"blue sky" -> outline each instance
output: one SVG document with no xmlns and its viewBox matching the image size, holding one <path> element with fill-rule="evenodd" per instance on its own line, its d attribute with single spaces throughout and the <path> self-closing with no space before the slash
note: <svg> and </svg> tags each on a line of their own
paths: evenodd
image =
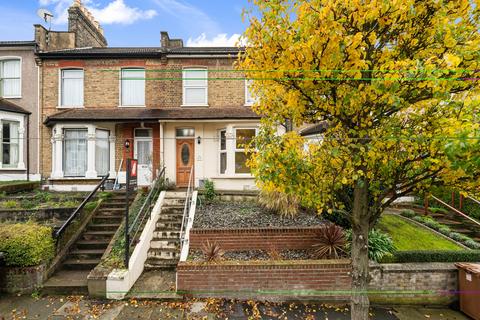
<svg viewBox="0 0 480 320">
<path fill-rule="evenodd" d="M 252 5 L 247 0 L 83 0 L 82 2 L 89 8 L 104 29 L 109 46 L 158 46 L 160 41 L 160 31 L 168 31 L 172 38 L 183 38 L 188 45 L 205 46 L 212 46 L 233 45 L 246 27 L 241 18 L 242 9 Z M 37 9 L 45 8 L 54 13 L 55 17 L 52 24 L 52 30 L 66 31 L 67 27 L 66 18 L 66 9 L 72 4 L 73 0 L 0 0 L 0 11 L 2 15 L 0 22 L 0 40 L 33 40 L 33 24 L 40 23 L 46 24 L 36 14 Z"/>
</svg>

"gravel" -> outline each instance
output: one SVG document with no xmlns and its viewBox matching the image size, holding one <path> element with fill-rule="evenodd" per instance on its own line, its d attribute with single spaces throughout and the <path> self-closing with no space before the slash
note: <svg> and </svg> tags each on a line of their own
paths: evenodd
<svg viewBox="0 0 480 320">
<path fill-rule="evenodd" d="M 310 260 L 315 258 L 310 250 L 283 250 L 279 252 L 281 259 L 277 259 L 271 256 L 267 251 L 261 250 L 248 250 L 244 251 L 226 251 L 221 259 L 231 261 L 242 261 L 275 260 Z M 203 255 L 200 250 L 191 250 L 188 257 L 189 260 L 198 261 L 204 261 Z"/>
<path fill-rule="evenodd" d="M 317 226 L 325 222 L 320 216 L 302 211 L 292 218 L 288 217 L 282 217 L 265 209 L 256 203 L 252 202 L 214 202 L 214 203 L 203 205 L 196 208 L 195 218 L 193 227 L 198 229 L 219 228 L 227 229 L 242 228 L 269 227 L 284 227 L 307 226 Z"/>
</svg>

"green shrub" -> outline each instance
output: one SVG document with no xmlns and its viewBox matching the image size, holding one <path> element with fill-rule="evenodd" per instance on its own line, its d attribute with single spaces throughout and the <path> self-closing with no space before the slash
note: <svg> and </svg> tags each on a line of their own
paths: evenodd
<svg viewBox="0 0 480 320">
<path fill-rule="evenodd" d="M 322 217 L 345 229 L 350 229 L 351 227 L 351 223 L 349 218 L 348 217 L 346 212 L 338 210 L 333 210 L 333 212 L 332 213 L 328 213 L 322 214 Z"/>
<path fill-rule="evenodd" d="M 210 203 L 215 199 L 216 195 L 214 184 L 214 182 L 210 180 L 206 179 L 204 183 L 204 198 L 207 203 Z"/>
<path fill-rule="evenodd" d="M 288 194 L 282 192 L 274 191 L 268 191 L 262 190 L 259 195 L 259 204 L 271 211 L 279 214 L 283 216 L 294 216 L 298 213 L 300 205 L 300 200 L 297 196 Z"/>
<path fill-rule="evenodd" d="M 449 235 L 452 231 L 451 230 L 448 226 L 443 226 L 443 225 L 437 230 L 444 235 L 449 236 Z"/>
<path fill-rule="evenodd" d="M 424 221 L 422 216 L 416 216 L 412 218 L 414 221 L 418 222 L 423 224 Z"/>
<path fill-rule="evenodd" d="M 476 250 L 480 249 L 480 243 L 477 242 L 472 239 L 468 239 L 470 240 L 466 240 L 463 244 L 468 247 L 472 249 Z"/>
<path fill-rule="evenodd" d="M 94 210 L 98 204 L 98 201 L 91 201 L 87 203 L 86 203 L 84 207 L 84 210 L 88 212 L 90 212 Z"/>
<path fill-rule="evenodd" d="M 435 213 L 439 213 L 446 214 L 450 213 L 445 208 L 435 207 L 430 207 L 428 208 L 430 212 Z"/>
<path fill-rule="evenodd" d="M 52 237 L 52 228 L 32 223 L 25 223 L 23 224 L 0 224 L 0 251 L 6 253 L 5 261 L 7 266 L 16 266 L 21 267 L 34 266 L 48 261 L 53 258 L 55 250 L 54 241 Z"/>
<path fill-rule="evenodd" d="M 465 236 L 459 233 L 455 232 L 451 232 L 449 235 L 450 238 L 456 241 L 461 241 L 459 242 L 464 241 L 469 239 L 471 238 L 466 239 L 464 238 Z"/>
<path fill-rule="evenodd" d="M 400 214 L 405 217 L 410 218 L 412 218 L 416 216 L 416 214 L 413 210 L 409 209 L 406 209 L 402 210 Z"/>
<path fill-rule="evenodd" d="M 105 200 L 110 198 L 114 195 L 113 194 L 112 192 L 105 191 L 98 193 L 98 198 L 101 199 Z"/>
<path fill-rule="evenodd" d="M 396 250 L 392 240 L 386 233 L 383 233 L 375 229 L 369 230 L 368 243 L 368 253 L 369 259 L 377 262 L 381 261 L 384 256 L 388 254 L 393 254 Z M 347 250 L 350 251 L 351 247 L 352 235 L 351 230 L 346 231 L 347 245 Z"/>
<path fill-rule="evenodd" d="M 13 209 L 18 207 L 18 202 L 14 200 L 10 200 L 3 202 L 3 207 L 7 209 Z"/>
<path fill-rule="evenodd" d="M 393 257 L 386 255 L 381 259 L 381 263 L 392 263 L 394 262 L 399 263 L 422 262 L 476 262 L 480 261 L 480 250 L 462 250 L 458 251 L 446 250 L 433 251 L 423 250 L 417 250 L 415 251 L 396 251 L 393 255 Z"/>
<path fill-rule="evenodd" d="M 439 230 L 442 226 L 442 225 L 430 217 L 423 217 L 423 224 L 435 230 Z"/>
</svg>

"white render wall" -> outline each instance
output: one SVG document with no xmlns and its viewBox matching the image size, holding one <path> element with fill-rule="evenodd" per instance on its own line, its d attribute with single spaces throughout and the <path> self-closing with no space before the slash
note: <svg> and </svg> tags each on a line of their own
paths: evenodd
<svg viewBox="0 0 480 320">
<path fill-rule="evenodd" d="M 219 190 L 255 190 L 256 188 L 253 176 L 249 174 L 234 174 L 234 128 L 258 128 L 260 122 L 199 122 L 189 123 L 171 122 L 163 123 L 164 135 L 164 147 L 163 149 L 164 157 L 159 157 L 165 160 L 166 172 L 166 177 L 171 181 L 176 181 L 176 143 L 175 128 L 195 128 L 195 144 L 194 151 L 195 169 L 194 173 L 195 177 L 195 186 L 198 187 L 200 179 L 211 179 L 215 184 L 215 188 Z M 227 129 L 227 170 L 226 174 L 220 175 L 219 156 L 219 131 L 223 129 Z M 198 137 L 202 138 L 200 144 L 198 144 Z"/>
</svg>

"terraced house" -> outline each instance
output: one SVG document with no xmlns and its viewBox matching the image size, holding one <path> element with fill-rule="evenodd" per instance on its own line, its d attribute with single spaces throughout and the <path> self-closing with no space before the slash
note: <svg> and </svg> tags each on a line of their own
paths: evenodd
<svg viewBox="0 0 480 320">
<path fill-rule="evenodd" d="M 166 177 L 178 187 L 188 186 L 191 170 L 195 186 L 200 186 L 205 179 L 212 179 L 219 189 L 244 190 L 254 188 L 254 182 L 246 163 L 245 145 L 257 132 L 260 117 L 251 110 L 252 99 L 242 74 L 233 71 L 233 65 L 239 54 L 239 49 L 234 47 L 216 48 L 185 47 L 181 39 L 171 39 L 166 32 L 161 32 L 160 46 L 143 48 L 114 48 L 103 46 L 93 46 L 59 50 L 42 50 L 38 54 L 41 71 L 40 79 L 41 113 L 43 122 L 41 156 L 43 160 L 42 175 L 52 190 L 90 190 L 106 173 L 122 182 L 125 178 L 125 162 L 127 158 L 136 158 L 139 162 L 138 185 L 149 185 L 162 168 L 166 168 Z M 102 35 L 100 27 L 93 20 L 90 26 L 96 26 L 98 35 Z"/>
</svg>

